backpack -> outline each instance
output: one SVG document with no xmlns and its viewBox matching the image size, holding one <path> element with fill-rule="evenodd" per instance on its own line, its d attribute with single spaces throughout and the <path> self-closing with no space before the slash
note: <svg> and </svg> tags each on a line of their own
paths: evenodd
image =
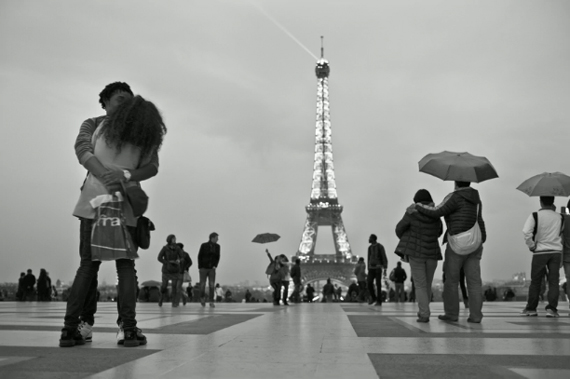
<svg viewBox="0 0 570 379">
<path fill-rule="evenodd" d="M 391 272 L 389 276 L 389 280 L 393 282 L 397 281 L 396 280 L 395 271 L 395 267 Z"/>
<path fill-rule="evenodd" d="M 534 219 L 535 223 L 535 225 L 533 231 L 533 235 L 532 239 L 536 242 L 536 237 L 538 225 L 538 214 L 537 212 L 533 212 L 532 215 Z M 561 235 L 564 229 L 564 221 L 565 223 L 564 215 L 561 214 L 561 221 L 562 219 L 561 225 L 561 229 L 560 233 Z"/>
</svg>

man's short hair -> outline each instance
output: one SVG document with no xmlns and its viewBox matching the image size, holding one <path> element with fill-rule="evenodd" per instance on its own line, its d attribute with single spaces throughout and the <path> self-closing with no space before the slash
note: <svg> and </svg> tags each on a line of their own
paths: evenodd
<svg viewBox="0 0 570 379">
<path fill-rule="evenodd" d="M 185 248 L 184 247 L 183 243 L 176 243 L 177 246 L 181 249 Z"/>
<path fill-rule="evenodd" d="M 552 206 L 554 203 L 554 196 L 540 196 L 540 201 L 543 205 L 548 206 Z"/>
<path fill-rule="evenodd" d="M 28 274 L 33 272 L 32 271 L 31 269 L 27 269 L 27 272 Z"/>
<path fill-rule="evenodd" d="M 364 258 L 362 257 L 360 257 L 358 261 L 360 262 L 364 262 Z"/>
<path fill-rule="evenodd" d="M 296 260 L 295 258 L 295 263 L 298 264 L 300 264 L 300 260 L 298 257 Z"/>
<path fill-rule="evenodd" d="M 99 95 L 99 101 L 103 109 L 105 109 L 105 101 L 109 101 L 113 94 L 120 91 L 129 93 L 133 97 L 133 92 L 128 84 L 124 82 L 113 82 L 115 83 L 108 84 Z"/>
<path fill-rule="evenodd" d="M 470 186 L 470 182 L 459 181 L 455 181 L 455 185 L 460 188 L 470 187 L 468 186 Z"/>
<path fill-rule="evenodd" d="M 218 233 L 214 232 L 212 232 L 211 234 L 210 232 L 209 239 L 210 240 L 213 238 L 218 236 Z"/>
<path fill-rule="evenodd" d="M 377 236 L 375 234 L 371 234 L 370 237 L 370 239 L 374 240 L 372 241 L 377 241 Z"/>
</svg>

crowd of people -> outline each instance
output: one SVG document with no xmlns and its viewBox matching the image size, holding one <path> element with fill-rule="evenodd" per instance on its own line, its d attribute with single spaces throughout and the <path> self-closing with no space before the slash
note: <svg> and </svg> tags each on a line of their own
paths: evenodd
<svg viewBox="0 0 570 379">
<path fill-rule="evenodd" d="M 97 306 L 98 271 L 102 261 L 115 261 L 118 279 L 117 312 L 117 343 L 129 347 L 145 345 L 148 340 L 137 326 L 136 309 L 138 286 L 135 264 L 138 248 L 148 248 L 143 214 L 149 201 L 140 184 L 158 174 L 159 167 L 158 154 L 167 130 L 160 113 L 154 104 L 133 92 L 127 83 L 115 82 L 106 86 L 99 94 L 99 101 L 106 115 L 87 119 L 82 123 L 75 142 L 76 157 L 87 172 L 73 215 L 79 219 L 80 233 L 80 264 L 69 292 L 63 326 L 59 342 L 60 347 L 70 347 L 91 341 Z M 466 182 L 456 181 L 454 190 L 436 207 L 429 192 L 424 189 L 418 190 L 395 229 L 400 242 L 395 251 L 401 260 L 390 274 L 390 280 L 394 282 L 394 300 L 405 300 L 404 282 L 408 278 L 401 262 L 409 262 L 415 297 L 418 305 L 418 322 L 429 322 L 432 281 L 438 262 L 444 258 L 444 314 L 438 316 L 441 321 L 457 321 L 459 317 L 458 285 L 465 277 L 466 291 L 463 297 L 469 309 L 468 322 L 480 323 L 483 317 L 482 310 L 483 295 L 480 263 L 486 238 L 480 194 Z M 546 276 L 549 285 L 547 317 L 557 317 L 559 268 L 563 264 L 568 279 L 570 268 L 570 222 L 555 212 L 553 197 L 540 197 L 541 209 L 529 217 L 524 226 L 525 241 L 532 254 L 531 282 L 527 304 L 521 315 L 536 316 L 541 282 Z M 162 265 L 162 282 L 158 304 L 162 307 L 170 281 L 172 306 L 177 307 L 181 299 L 184 304 L 187 300 L 181 283 L 190 282 L 189 271 L 192 261 L 174 235 L 169 235 L 157 258 Z M 270 263 L 266 272 L 274 290 L 273 301 L 275 305 L 301 301 L 302 280 L 300 260 L 290 263 L 285 255 L 273 256 L 267 251 Z M 385 249 L 372 234 L 366 264 L 363 258 L 358 262 L 355 272 L 360 293 L 366 293 L 371 304 L 382 306 L 382 282 L 385 278 L 388 262 Z M 199 300 L 202 306 L 215 307 L 215 302 L 223 296 L 214 284 L 220 259 L 220 247 L 217 233 L 211 233 L 207 242 L 201 244 L 197 259 L 200 278 Z M 37 282 L 31 271 L 22 275 L 18 299 L 29 300 L 37 295 L 40 301 L 49 300 L 52 286 L 46 271 L 42 269 Z M 341 292 L 329 280 L 323 288 L 323 298 L 327 301 L 341 298 Z M 313 301 L 315 289 L 308 284 L 305 292 L 309 301 Z M 106 234 L 107 228 L 121 228 L 122 233 Z M 443 234 L 444 252 L 439 245 L 439 238 Z M 289 297 L 289 287 L 292 280 L 294 289 Z M 448 229 L 443 233 L 442 216 Z"/>
<path fill-rule="evenodd" d="M 18 285 L 16 295 L 16 301 L 34 301 L 45 302 L 54 300 L 58 298 L 58 292 L 56 288 L 52 283 L 48 272 L 43 267 L 37 279 L 33 273 L 32 269 L 28 269 L 27 273 L 21 272 L 20 277 L 18 280 Z"/>
</svg>

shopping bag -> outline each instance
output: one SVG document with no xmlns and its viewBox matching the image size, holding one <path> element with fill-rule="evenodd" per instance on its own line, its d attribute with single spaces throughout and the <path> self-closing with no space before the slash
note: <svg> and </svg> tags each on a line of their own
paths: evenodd
<svg viewBox="0 0 570 379">
<path fill-rule="evenodd" d="M 97 214 L 93 224 L 91 239 L 91 248 L 92 260 L 97 261 L 105 261 L 121 259 L 135 259 L 139 257 L 135 249 L 129 232 L 128 231 L 122 209 L 124 199 L 118 191 L 115 195 L 106 194 L 98 196 L 90 201 L 92 207 L 96 209 Z"/>
</svg>

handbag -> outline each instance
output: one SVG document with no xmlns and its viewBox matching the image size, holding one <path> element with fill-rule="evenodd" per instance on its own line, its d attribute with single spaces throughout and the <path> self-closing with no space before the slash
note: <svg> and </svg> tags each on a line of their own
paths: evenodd
<svg viewBox="0 0 570 379">
<path fill-rule="evenodd" d="M 121 259 L 135 259 L 139 257 L 131 239 L 131 236 L 127 229 L 125 219 L 122 210 L 123 198 L 119 191 L 115 195 L 106 194 L 98 196 L 90 201 L 92 207 L 97 209 L 97 215 L 94 221 L 91 236 L 91 252 L 93 261 L 105 261 Z"/>
<path fill-rule="evenodd" d="M 137 223 L 135 233 L 135 241 L 138 247 L 142 249 L 148 249 L 150 245 L 150 241 L 151 237 L 150 232 L 155 230 L 155 226 L 151 220 L 144 216 L 140 216 L 137 220 Z"/>
<path fill-rule="evenodd" d="M 191 277 L 188 271 L 185 271 L 183 275 L 183 282 L 186 283 L 191 283 Z"/>
<path fill-rule="evenodd" d="M 448 245 L 456 254 L 461 255 L 467 255 L 472 253 L 478 249 L 481 245 L 482 241 L 482 236 L 480 227 L 478 223 L 479 209 L 479 205 L 477 205 L 477 219 L 473 227 L 466 231 L 455 235 L 448 236 Z"/>
</svg>

